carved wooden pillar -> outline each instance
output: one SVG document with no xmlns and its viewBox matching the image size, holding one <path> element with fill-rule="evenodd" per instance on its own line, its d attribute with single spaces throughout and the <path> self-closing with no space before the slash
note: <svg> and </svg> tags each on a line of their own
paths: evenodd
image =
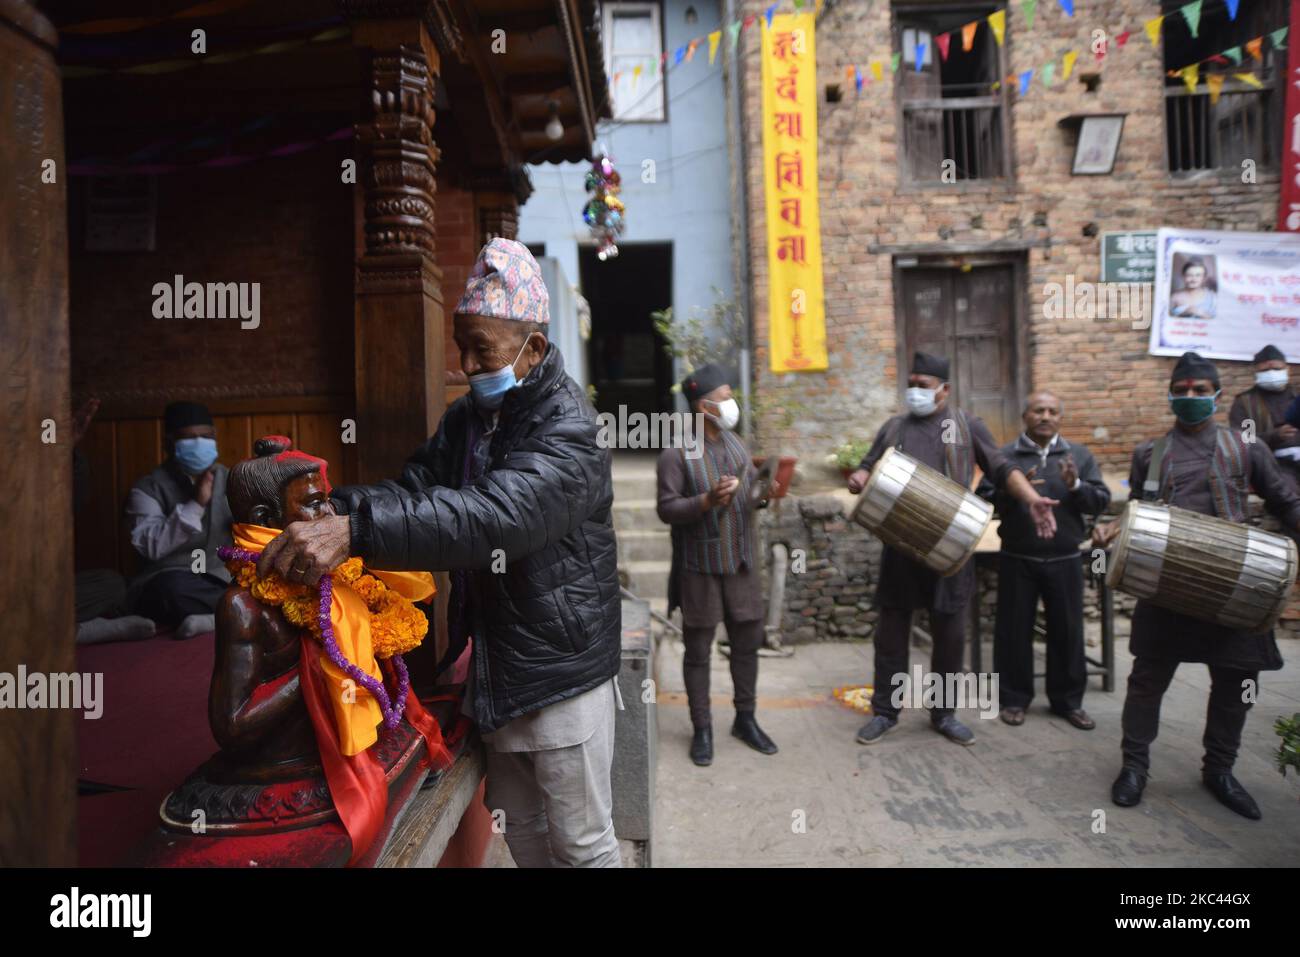
<svg viewBox="0 0 1300 957">
<path fill-rule="evenodd" d="M 490 192 L 477 194 L 476 198 L 479 212 L 479 229 L 478 240 L 480 245 L 486 244 L 492 238 L 518 239 L 518 201 L 514 193 Z"/>
<path fill-rule="evenodd" d="M 432 139 L 434 82 L 439 69 L 438 53 L 419 16 L 384 16 L 391 10 L 416 11 L 420 4 L 360 0 L 343 6 L 354 17 L 353 34 L 367 68 L 366 117 L 356 128 L 360 178 L 364 191 L 364 248 L 356 261 L 355 330 L 358 473 L 364 483 L 397 476 L 409 453 L 434 432 L 444 410 L 444 301 L 434 247 L 435 165 L 440 154 Z"/>
<path fill-rule="evenodd" d="M 0 551 L 0 669 L 25 701 L 32 676 L 46 675 L 51 692 L 59 685 L 54 676 L 75 669 L 71 413 L 68 310 L 67 175 L 64 153 L 61 78 L 53 53 L 58 39 L 48 20 L 23 0 L 0 0 L 0 166 L 11 181 L 0 192 L 0 381 L 5 382 L 0 432 L 5 454 L 0 457 L 0 525 L 5 529 L 5 546 Z M 82 701 L 23 708 L 10 701 L 0 708 L 0 866 L 76 866 L 76 708 Z M 112 688 L 101 688 L 100 705 L 119 708 Z"/>
</svg>

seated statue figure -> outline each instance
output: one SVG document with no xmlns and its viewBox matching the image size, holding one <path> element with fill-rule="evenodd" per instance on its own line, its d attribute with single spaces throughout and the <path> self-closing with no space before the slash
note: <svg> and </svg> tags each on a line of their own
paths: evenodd
<svg viewBox="0 0 1300 957">
<path fill-rule="evenodd" d="M 209 723 L 220 750 L 166 798 L 161 814 L 165 829 L 197 831 L 193 822 L 202 819 L 204 834 L 229 835 L 276 832 L 340 820 L 351 839 L 353 862 L 381 833 L 389 795 L 421 765 L 439 770 L 451 761 L 437 724 L 411 692 L 400 654 L 424 638 L 428 622 L 412 603 L 433 595 L 432 577 L 418 573 L 366 572 L 356 558 L 333 570 L 331 592 L 256 576 L 255 558 L 265 544 L 291 522 L 310 522 L 334 514 L 324 460 L 293 450 L 287 437 L 269 436 L 255 442 L 255 455 L 231 468 L 227 487 L 235 548 L 221 550 L 233 579 L 217 606 L 215 658 L 209 697 Z M 322 594 L 330 597 L 328 626 L 320 612 Z M 336 805 L 331 793 L 343 794 L 345 803 Z"/>
</svg>

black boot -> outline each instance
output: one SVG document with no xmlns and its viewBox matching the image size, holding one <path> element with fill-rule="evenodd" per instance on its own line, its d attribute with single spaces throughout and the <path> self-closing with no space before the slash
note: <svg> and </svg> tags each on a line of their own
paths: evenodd
<svg viewBox="0 0 1300 957">
<path fill-rule="evenodd" d="M 764 733 L 757 723 L 753 712 L 747 711 L 737 711 L 731 734 L 762 754 L 776 754 L 778 749 L 774 742 Z"/>
<path fill-rule="evenodd" d="M 695 728 L 690 750 L 690 757 L 695 764 L 702 767 L 711 765 L 713 757 L 713 737 L 711 725 L 703 725 Z"/>
<path fill-rule="evenodd" d="M 1203 781 L 1205 785 L 1222 804 L 1244 817 L 1254 820 L 1261 820 L 1262 814 L 1254 800 L 1231 773 L 1217 773 L 1203 772 Z"/>
<path fill-rule="evenodd" d="M 1146 777 L 1142 772 L 1124 766 L 1112 786 L 1112 802 L 1119 806 L 1126 807 L 1136 806 L 1140 801 L 1146 782 Z"/>
</svg>

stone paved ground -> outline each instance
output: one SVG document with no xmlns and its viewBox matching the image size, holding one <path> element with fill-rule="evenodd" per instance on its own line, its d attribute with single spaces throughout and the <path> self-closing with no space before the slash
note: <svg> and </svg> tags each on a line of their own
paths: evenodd
<svg viewBox="0 0 1300 957">
<path fill-rule="evenodd" d="M 1293 774 L 1284 780 L 1273 763 L 1279 740 L 1271 729 L 1275 717 L 1300 712 L 1300 643 L 1282 643 L 1290 668 L 1263 675 L 1260 701 L 1250 714 L 1236 773 L 1264 810 L 1262 822 L 1246 821 L 1219 805 L 1200 783 L 1201 739 L 1209 678 L 1205 666 L 1181 665 L 1164 703 L 1160 736 L 1153 747 L 1153 771 L 1142 805 L 1133 809 L 1116 808 L 1109 800 L 1109 787 L 1119 767 L 1119 722 L 1130 659 L 1125 638 L 1117 646 L 1120 674 L 1116 692 L 1106 695 L 1094 677 L 1084 704 L 1099 724 L 1093 732 L 1081 732 L 1048 713 L 1040 695 L 1020 729 L 961 712 L 979 738 L 972 748 L 955 746 L 931 731 L 925 714 L 905 711 L 899 727 L 871 748 L 855 744 L 854 734 L 865 718 L 831 698 L 831 688 L 870 680 L 871 643 L 802 644 L 789 659 L 761 659 L 759 721 L 782 749 L 777 756 L 762 756 L 730 737 L 730 682 L 725 660 L 715 652 L 713 680 L 716 754 L 711 768 L 696 768 L 687 757 L 690 726 L 680 674 L 680 644 L 666 640 L 659 645 L 659 745 L 654 866 L 1221 866 L 1295 866 L 1300 860 L 1300 783 Z M 1104 812 L 1104 833 L 1093 832 L 1096 812 Z M 914 648 L 913 663 L 928 664 L 928 653 Z M 806 821 L 806 833 L 793 832 L 798 811 Z"/>
</svg>

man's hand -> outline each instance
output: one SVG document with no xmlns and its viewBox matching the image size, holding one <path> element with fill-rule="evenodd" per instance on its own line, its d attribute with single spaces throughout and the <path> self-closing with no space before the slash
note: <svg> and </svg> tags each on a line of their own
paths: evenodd
<svg viewBox="0 0 1300 957">
<path fill-rule="evenodd" d="M 1107 548 L 1120 531 L 1120 521 L 1116 520 L 1108 523 L 1099 523 L 1094 526 L 1091 537 L 1094 547 Z"/>
<path fill-rule="evenodd" d="M 315 586 L 324 574 L 331 571 L 348 559 L 351 543 L 349 516 L 332 516 L 309 522 L 294 522 L 267 545 L 259 559 L 257 567 L 258 575 L 264 577 L 274 570 L 287 582 Z"/>
<path fill-rule="evenodd" d="M 706 503 L 707 508 L 725 507 L 729 505 L 736 490 L 739 486 L 739 479 L 733 476 L 723 476 L 710 490 L 707 494 Z"/>
<path fill-rule="evenodd" d="M 1072 489 L 1079 477 L 1078 469 L 1071 455 L 1067 455 L 1061 467 L 1061 476 L 1063 481 L 1068 489 Z"/>
<path fill-rule="evenodd" d="M 196 480 L 194 488 L 194 500 L 204 508 L 207 508 L 212 498 L 215 475 L 214 469 L 208 469 Z"/>
<path fill-rule="evenodd" d="M 1284 424 L 1275 428 L 1275 433 L 1277 437 L 1284 441 L 1291 441 L 1297 438 L 1300 432 L 1295 426 L 1288 424 Z"/>
<path fill-rule="evenodd" d="M 1060 501 L 1039 496 L 1028 504 L 1040 538 L 1049 539 L 1054 538 L 1057 528 L 1056 521 L 1053 509 Z"/>
<path fill-rule="evenodd" d="M 869 470 L 865 469 L 857 469 L 848 476 L 847 483 L 847 487 L 850 492 L 855 495 L 860 494 L 867 482 L 870 474 Z"/>
</svg>

